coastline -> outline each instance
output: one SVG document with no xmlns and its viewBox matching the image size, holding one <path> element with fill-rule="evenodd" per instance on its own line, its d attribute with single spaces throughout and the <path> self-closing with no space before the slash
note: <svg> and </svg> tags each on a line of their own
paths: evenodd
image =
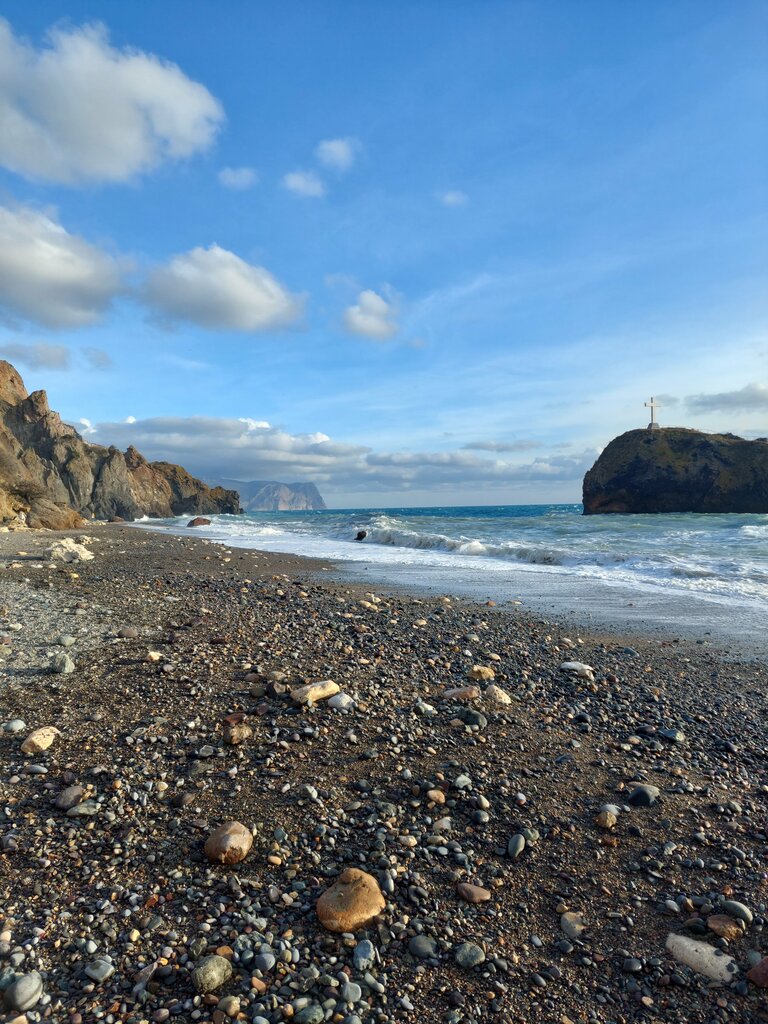
<svg viewBox="0 0 768 1024">
<path fill-rule="evenodd" d="M 768 1020 L 757 988 L 743 981 L 751 951 L 764 953 L 767 774 L 763 723 L 768 712 L 768 665 L 708 644 L 623 628 L 586 630 L 540 611 L 423 594 L 351 579 L 329 563 L 111 524 L 66 534 L 86 538 L 94 560 L 53 567 L 40 555 L 61 534 L 0 533 L 0 604 L 4 605 L 3 720 L 23 719 L 24 732 L 0 732 L 1 888 L 6 893 L 1 941 L 22 952 L 17 972 L 41 971 L 53 1019 L 72 1020 L 125 1001 L 133 1020 L 223 1020 L 220 999 L 232 996 L 248 1019 L 319 1019 L 398 1021 L 492 1020 L 509 1011 L 525 1021 L 582 1020 L 585 1005 L 595 1021 L 646 1020 Z M 706 926 L 729 895 L 751 907 L 754 923 L 726 945 L 741 966 L 742 987 L 712 989 L 665 953 L 665 937 L 694 915 Z M 351 863 L 381 878 L 389 906 L 365 932 L 377 952 L 369 968 L 356 967 L 355 942 L 322 930 L 314 913 L 315 898 Z M 235 869 L 206 865 L 200 850 L 211 828 L 233 817 L 255 831 L 252 853 Z M 297 708 L 269 675 L 280 671 L 289 683 L 332 678 L 357 702 L 350 711 Z M 212 995 L 196 994 L 190 979 L 195 957 L 219 951 L 234 964 L 234 977 Z M 475 665 L 488 669 L 511 703 L 494 703 L 483 680 L 475 697 L 445 695 L 453 687 L 465 687 Z M 21 737 L 46 724 L 61 730 L 50 749 L 29 759 L 19 752 Z M 245 712 L 255 735 L 239 747 L 222 743 L 222 718 Z M 629 784 L 640 781 L 661 789 L 656 808 L 628 810 Z M 62 789 L 80 785 L 90 812 L 74 815 L 51 806 Z M 47 671 L 61 635 L 73 636 L 71 675 Z M 474 906 L 455 894 L 461 880 L 481 884 L 492 898 Z M 561 914 L 582 913 L 588 929 L 573 941 L 563 936 Z M 241 956 L 253 934 L 273 950 L 259 966 Z M 603 803 L 625 805 L 611 831 L 594 824 Z M 562 662 L 576 659 L 595 667 L 594 681 L 560 671 Z M 483 961 L 470 968 L 455 960 L 461 942 L 482 950 Z M 97 984 L 85 968 L 104 956 L 115 971 Z M 132 991 L 137 973 L 154 963 L 154 973 L 138 995 Z M 507 843 L 527 830 L 530 840 L 515 857 Z M 660 730 L 681 731 L 683 742 L 666 740 Z"/>
</svg>

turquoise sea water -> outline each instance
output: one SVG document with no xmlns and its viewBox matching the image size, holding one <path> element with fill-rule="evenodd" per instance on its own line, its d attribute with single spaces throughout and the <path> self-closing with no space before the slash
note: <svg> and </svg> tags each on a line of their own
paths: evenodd
<svg viewBox="0 0 768 1024">
<path fill-rule="evenodd" d="M 504 599 L 526 590 L 526 580 L 547 578 L 549 584 L 591 580 L 623 591 L 694 598 L 755 612 L 768 610 L 768 516 L 667 514 L 663 515 L 582 516 L 580 505 L 537 505 L 334 510 L 307 512 L 252 513 L 241 516 L 213 516 L 213 525 L 188 532 L 235 546 L 293 553 L 327 559 L 392 581 L 405 574 L 412 583 L 473 590 Z M 153 522 L 151 527 L 186 532 L 187 517 Z M 354 541 L 359 530 L 367 531 L 364 542 Z"/>
</svg>

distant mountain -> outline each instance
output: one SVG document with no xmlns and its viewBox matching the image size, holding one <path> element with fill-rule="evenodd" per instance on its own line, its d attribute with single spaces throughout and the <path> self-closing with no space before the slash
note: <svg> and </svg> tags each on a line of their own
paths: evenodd
<svg viewBox="0 0 768 1024">
<path fill-rule="evenodd" d="M 747 440 L 731 434 L 709 434 L 686 428 L 633 429 L 612 440 L 584 478 L 583 491 L 584 514 L 619 513 L 768 513 L 768 443 L 767 439 Z"/>
<path fill-rule="evenodd" d="M 132 446 L 124 452 L 90 443 L 50 409 L 45 391 L 27 392 L 21 377 L 10 363 L 0 360 L 0 523 L 12 526 L 25 525 L 34 528 L 65 529 L 82 525 L 85 518 L 131 520 L 145 516 L 160 517 L 185 514 L 237 513 L 239 509 L 238 493 L 217 488 L 212 489 L 177 465 L 161 462 L 150 463 Z"/>
<path fill-rule="evenodd" d="M 255 481 L 245 482 L 230 480 L 221 480 L 218 485 L 238 491 L 243 511 L 294 511 L 321 510 L 327 507 L 316 486 L 311 483 L 293 483 L 287 484 L 270 481 Z"/>
</svg>

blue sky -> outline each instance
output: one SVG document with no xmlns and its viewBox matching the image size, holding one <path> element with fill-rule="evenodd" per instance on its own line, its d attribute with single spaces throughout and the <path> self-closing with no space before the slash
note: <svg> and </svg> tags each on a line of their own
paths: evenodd
<svg viewBox="0 0 768 1024">
<path fill-rule="evenodd" d="M 768 338 L 766 334 L 766 130 L 768 6 L 750 2 L 326 3 L 68 3 L 10 3 L 0 35 L 0 354 L 18 365 L 30 388 L 47 387 L 52 405 L 99 443 L 135 444 L 149 456 L 177 460 L 205 476 L 316 481 L 332 505 L 578 501 L 582 474 L 612 435 L 647 422 L 643 400 L 662 395 L 662 422 L 753 435 L 768 433 Z"/>
</svg>

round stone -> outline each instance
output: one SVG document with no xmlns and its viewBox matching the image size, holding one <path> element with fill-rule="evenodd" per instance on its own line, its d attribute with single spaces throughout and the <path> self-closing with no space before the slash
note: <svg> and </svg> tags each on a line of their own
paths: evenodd
<svg viewBox="0 0 768 1024">
<path fill-rule="evenodd" d="M 36 1006 L 43 993 L 43 983 L 41 975 L 35 971 L 17 978 L 5 991 L 4 996 L 5 1005 L 10 1009 L 22 1012 L 29 1010 Z"/>
<path fill-rule="evenodd" d="M 213 831 L 208 838 L 204 847 L 204 854 L 209 861 L 226 865 L 236 864 L 243 860 L 250 850 L 253 842 L 253 837 L 249 829 L 239 822 L 234 820 L 225 822 Z"/>
<path fill-rule="evenodd" d="M 484 962 L 486 958 L 483 950 L 475 944 L 470 942 L 465 942 L 457 946 L 454 952 L 454 957 L 458 965 L 465 969 L 470 969 Z"/>
<path fill-rule="evenodd" d="M 383 911 L 386 904 L 378 882 L 371 875 L 356 868 L 347 868 L 339 877 L 336 882 L 319 897 L 316 906 L 317 915 L 321 923 L 327 930 L 340 933 L 347 932 L 354 932 L 364 927 L 376 916 Z"/>
</svg>

